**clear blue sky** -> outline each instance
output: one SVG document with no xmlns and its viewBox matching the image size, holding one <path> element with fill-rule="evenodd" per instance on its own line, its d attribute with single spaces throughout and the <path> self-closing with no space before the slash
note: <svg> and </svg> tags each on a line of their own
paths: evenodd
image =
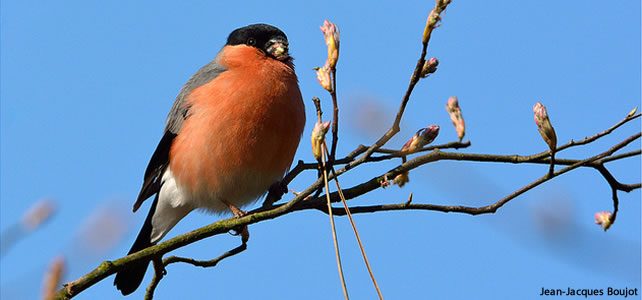
<svg viewBox="0 0 642 300">
<path fill-rule="evenodd" d="M 0 230 L 16 222 L 32 203 L 47 196 L 56 200 L 59 211 L 50 222 L 14 246 L 0 261 L 1 299 L 34 299 L 40 296 L 42 276 L 52 258 L 62 254 L 70 260 L 66 279 L 71 281 L 95 267 L 102 260 L 119 258 L 127 251 L 144 219 L 149 203 L 135 215 L 129 212 L 141 183 L 143 171 L 163 129 L 165 117 L 179 89 L 192 73 L 213 58 L 232 29 L 261 21 L 276 25 L 288 34 L 310 120 L 314 112 L 309 98 L 320 95 L 329 111 L 327 94 L 318 86 L 312 68 L 324 64 L 325 46 L 318 28 L 327 17 L 342 29 L 338 81 L 342 117 L 340 154 L 345 154 L 360 143 L 370 143 L 390 123 L 420 50 L 421 31 L 433 1 L 376 2 L 370 1 L 254 1 L 241 5 L 234 1 L 153 2 L 65 1 L 1 1 L 1 192 Z M 530 154 L 547 149 L 533 125 L 532 106 L 538 100 L 547 106 L 561 143 L 585 137 L 611 126 L 640 102 L 640 1 L 464 1 L 454 1 L 443 17 L 443 24 L 434 34 L 428 55 L 440 58 L 439 72 L 417 85 L 399 136 L 389 144 L 398 147 L 418 128 L 434 123 L 443 127 L 437 143 L 453 141 L 456 137 L 443 107 L 448 96 L 459 95 L 472 147 L 460 151 L 481 153 Z M 593 213 L 611 209 L 610 189 L 594 170 L 581 170 L 563 176 L 514 200 L 494 215 L 474 216 L 428 212 L 396 212 L 360 215 L 356 219 L 377 278 L 387 299 L 539 299 L 540 288 L 640 288 L 640 190 L 620 195 L 621 209 L 616 225 L 606 234 L 593 224 Z M 156 292 L 157 299 L 341 299 L 327 216 L 311 210 L 250 226 L 252 236 L 246 252 L 208 270 L 173 264 Z M 490 203 L 547 172 L 545 166 L 499 165 L 480 163 L 438 162 L 410 174 L 411 182 L 402 189 L 394 187 L 351 201 L 352 205 L 402 202 L 413 191 L 415 202 L 475 205 Z M 374 299 L 375 295 L 347 221 L 340 218 L 338 226 L 348 286 L 353 299 Z M 238 244 L 238 238 L 223 234 L 181 249 L 176 254 L 209 259 Z M 596 154 L 641 128 L 638 120 L 592 146 L 562 153 L 558 157 L 579 158 Z M 627 183 L 640 182 L 640 157 L 608 165 L 619 180 Z M 77 299 L 121 299 L 112 284 L 113 276 L 86 291 Z M 110 247 L 91 252 L 86 236 L 99 237 L 126 227 L 125 234 Z M 170 236 L 213 222 L 217 217 L 196 212 L 181 222 Z M 394 166 L 385 162 L 343 178 L 343 186 L 349 186 Z M 310 160 L 309 122 L 296 158 Z M 97 233 L 90 220 L 98 210 L 110 214 Z M 312 177 L 312 173 L 291 184 L 291 189 L 302 190 Z M 141 299 L 145 288 L 140 288 L 131 299 Z M 640 140 L 627 149 L 640 148 Z"/>
</svg>

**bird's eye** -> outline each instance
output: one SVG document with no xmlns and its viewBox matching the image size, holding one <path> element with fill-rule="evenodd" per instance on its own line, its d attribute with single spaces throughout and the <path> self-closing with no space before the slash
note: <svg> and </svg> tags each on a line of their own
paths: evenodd
<svg viewBox="0 0 642 300">
<path fill-rule="evenodd" d="M 256 44 L 256 40 L 254 38 L 250 38 L 247 40 L 247 44 L 252 46 Z"/>
</svg>

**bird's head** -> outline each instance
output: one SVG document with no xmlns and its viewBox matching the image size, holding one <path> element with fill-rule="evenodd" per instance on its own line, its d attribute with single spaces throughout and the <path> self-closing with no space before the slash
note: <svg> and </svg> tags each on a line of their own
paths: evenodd
<svg viewBox="0 0 642 300">
<path fill-rule="evenodd" d="M 237 45 L 245 45 L 257 48 L 268 56 L 281 61 L 288 62 L 292 59 L 289 54 L 288 49 L 288 42 L 286 34 L 276 27 L 266 24 L 252 24 L 235 30 L 229 35 L 226 45 L 232 46 Z"/>
</svg>

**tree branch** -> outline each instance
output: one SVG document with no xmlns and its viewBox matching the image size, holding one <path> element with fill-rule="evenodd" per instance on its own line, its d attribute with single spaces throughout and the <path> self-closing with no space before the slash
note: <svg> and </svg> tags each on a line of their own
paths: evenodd
<svg viewBox="0 0 642 300">
<path fill-rule="evenodd" d="M 363 206 L 349 208 L 351 213 L 368 213 L 395 210 L 429 210 L 434 211 L 463 213 L 473 215 L 494 213 L 505 204 L 531 189 L 536 187 L 543 183 L 577 168 L 584 166 L 590 166 L 594 165 L 601 166 L 603 162 L 602 160 L 640 137 L 642 133 L 638 133 L 626 139 L 612 147 L 606 151 L 592 157 L 582 160 L 575 161 L 567 167 L 553 173 L 553 176 L 545 175 L 532 182 L 501 199 L 489 205 L 478 207 L 437 205 L 429 204 L 411 204 L 410 201 L 398 204 Z M 372 179 L 366 183 L 344 190 L 344 195 L 352 195 L 345 198 L 348 199 L 364 194 L 381 186 L 378 183 L 380 178 L 393 176 L 411 168 L 415 163 L 411 165 L 409 161 L 407 166 L 402 165 L 381 176 Z M 641 188 L 642 183 L 626 185 L 618 182 L 620 186 L 611 185 L 613 193 L 614 211 L 613 215 L 617 214 L 618 205 L 617 190 L 621 190 L 627 192 Z M 317 200 L 307 202 L 301 204 L 300 209 L 305 209 L 314 208 L 327 213 L 327 209 Z M 346 215 L 345 210 L 333 208 L 333 213 L 337 215 Z M 332 193 L 331 198 L 336 202 L 336 193 Z M 565 164 L 569 164 L 572 160 L 565 160 Z M 612 216 L 612 222 L 616 219 Z M 544 160 L 543 164 L 548 164 Z M 613 178 L 614 182 L 618 181 Z"/>
<path fill-rule="evenodd" d="M 156 261 L 154 266 L 156 271 L 154 276 L 151 282 L 146 291 L 145 298 L 147 300 L 152 300 L 156 288 L 161 279 L 164 278 L 165 272 L 165 267 L 171 264 L 180 262 L 190 264 L 194 266 L 201 267 L 205 268 L 214 267 L 222 260 L 240 253 L 247 249 L 247 243 L 243 243 L 237 247 L 230 250 L 224 253 L 218 257 L 210 260 L 197 260 L 190 258 L 181 257 L 177 256 L 171 256 L 166 258 L 162 260 L 162 265 L 160 268 L 156 266 Z"/>
<path fill-rule="evenodd" d="M 184 246 L 209 237 L 227 232 L 237 227 L 257 223 L 262 221 L 276 218 L 285 214 L 304 209 L 318 209 L 318 198 L 300 202 L 322 186 L 322 179 L 318 179 L 312 184 L 285 204 L 269 208 L 259 208 L 250 212 L 247 216 L 222 220 L 173 238 L 130 255 L 111 261 L 106 261 L 90 272 L 76 280 L 65 285 L 56 295 L 56 299 L 69 299 L 98 282 L 137 261 L 153 259 Z M 617 190 L 628 191 L 640 188 L 641 184 L 621 184 L 604 168 L 604 163 L 639 155 L 641 151 L 637 150 L 615 156 L 610 156 L 615 152 L 640 137 L 640 132 L 617 144 L 605 152 L 584 160 L 557 159 L 557 164 L 568 166 L 556 172 L 553 177 L 544 176 L 490 205 L 481 207 L 447 206 L 428 204 L 411 204 L 381 205 L 351 208 L 352 212 L 356 213 L 408 209 L 430 210 L 446 212 L 457 212 L 475 215 L 494 212 L 512 199 L 548 180 L 580 167 L 589 167 L 597 169 Z M 381 181 L 386 176 L 390 178 L 402 172 L 409 171 L 427 163 L 443 160 L 448 160 L 505 163 L 525 163 L 548 164 L 548 160 L 538 154 L 527 156 L 507 155 L 474 154 L 443 152 L 437 149 L 442 146 L 434 146 L 432 152 L 411 159 L 386 173 L 343 191 L 346 199 L 351 199 L 380 187 Z M 640 116 L 639 115 L 623 120 L 610 129 L 579 142 L 572 142 L 559 148 L 564 149 L 576 145 L 590 143 L 598 138 L 608 134 L 621 125 Z M 347 165 L 342 169 L 337 171 L 337 176 L 348 171 Z M 456 143 L 450 143 L 443 147 L 458 147 L 463 145 Z M 330 194 L 333 201 L 338 201 L 340 197 L 335 193 Z M 294 169 L 304 170 L 304 164 L 299 163 Z M 344 159 L 349 160 L 353 152 Z M 364 148 L 358 146 L 358 151 Z M 331 180 L 334 174 L 329 174 Z M 342 212 L 336 212 L 339 216 Z"/>
<path fill-rule="evenodd" d="M 519 163 L 519 156 L 509 156 L 480 154 L 474 155 L 434 151 L 434 152 L 412 159 L 381 175 L 373 178 L 368 181 L 345 190 L 343 192 L 347 199 L 351 199 L 359 196 L 381 187 L 381 182 L 389 178 L 393 178 L 397 175 L 411 170 L 428 163 L 443 160 L 465 160 L 481 162 L 500 162 Z M 558 171 L 554 172 L 552 176 L 546 175 L 499 201 L 497 207 L 493 206 L 494 210 L 485 212 L 493 212 L 507 202 L 538 185 L 562 174 L 582 166 L 594 167 L 591 164 L 612 154 L 640 137 L 641 133 L 637 133 L 617 144 L 608 150 L 602 153 L 584 160 L 570 161 L 572 160 L 562 160 L 564 164 L 570 164 L 569 166 Z M 308 201 L 301 205 L 306 208 L 313 207 L 318 209 L 318 204 Z M 331 194 L 331 199 L 336 202 L 338 198 L 337 192 Z M 528 160 L 522 162 L 535 163 L 542 163 L 546 164 L 549 162 L 543 161 L 532 161 Z M 479 210 L 484 212 L 488 208 Z M 468 210 L 472 213 L 476 210 Z M 318 202 L 319 200 L 313 200 Z"/>
</svg>

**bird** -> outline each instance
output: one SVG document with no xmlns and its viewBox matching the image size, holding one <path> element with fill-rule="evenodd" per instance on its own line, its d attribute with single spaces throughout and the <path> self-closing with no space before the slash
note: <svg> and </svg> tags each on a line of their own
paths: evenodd
<svg viewBox="0 0 642 300">
<path fill-rule="evenodd" d="M 198 209 L 221 215 L 232 212 L 237 218 L 246 214 L 240 208 L 256 201 L 274 185 L 279 183 L 291 165 L 305 126 L 305 110 L 286 34 L 276 27 L 268 24 L 253 24 L 235 29 L 229 34 L 226 43 L 212 60 L 197 71 L 182 87 L 171 108 L 167 118 L 164 133 L 145 170 L 143 183 L 132 210 L 136 212 L 144 201 L 153 196 L 153 201 L 143 225 L 128 254 L 134 253 L 158 243 L 178 222 L 192 211 Z M 141 284 L 150 261 L 144 260 L 118 271 L 113 284 L 124 296 L 133 293 Z M 244 244 L 248 236 L 244 236 Z"/>
</svg>

